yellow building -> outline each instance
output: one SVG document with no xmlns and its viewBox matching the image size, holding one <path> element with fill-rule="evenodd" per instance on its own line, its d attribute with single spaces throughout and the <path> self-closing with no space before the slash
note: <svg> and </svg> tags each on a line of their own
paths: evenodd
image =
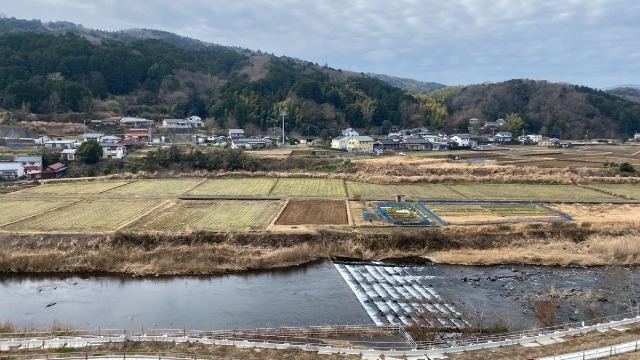
<svg viewBox="0 0 640 360">
<path fill-rule="evenodd" d="M 373 152 L 373 145 L 374 141 L 371 137 L 367 136 L 351 136 L 347 141 L 347 150 L 351 152 L 353 151 L 368 152 Z"/>
</svg>

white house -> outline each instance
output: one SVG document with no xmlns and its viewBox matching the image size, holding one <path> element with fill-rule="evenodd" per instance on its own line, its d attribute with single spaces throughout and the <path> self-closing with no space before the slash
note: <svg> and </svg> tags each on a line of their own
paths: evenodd
<svg viewBox="0 0 640 360">
<path fill-rule="evenodd" d="M 542 135 L 532 134 L 527 135 L 525 136 L 534 143 L 537 143 L 542 140 Z"/>
<path fill-rule="evenodd" d="M 333 138 L 331 142 L 331 148 L 336 149 L 343 150 L 347 150 L 348 146 L 347 141 L 348 143 L 349 136 L 341 136 L 339 137 Z"/>
<path fill-rule="evenodd" d="M 24 166 L 25 171 L 34 170 L 41 170 L 43 167 L 42 155 L 20 155 L 15 157 L 14 161 L 20 163 Z"/>
<path fill-rule="evenodd" d="M 8 162 L 6 163 L 0 163 L 0 179 L 16 179 L 21 178 L 25 176 L 25 169 L 22 163 L 16 162 Z"/>
<path fill-rule="evenodd" d="M 192 128 L 202 128 L 204 127 L 204 123 L 200 117 L 195 115 L 193 116 L 191 116 L 186 119 L 191 125 Z"/>
<path fill-rule="evenodd" d="M 127 117 L 123 117 L 120 121 L 120 124 L 125 127 L 141 128 L 142 127 L 150 127 L 154 125 L 154 121 L 142 118 Z"/>
<path fill-rule="evenodd" d="M 61 155 L 64 159 L 69 160 L 74 160 L 76 159 L 75 152 L 76 154 L 76 149 L 64 149 L 63 151 L 62 149 Z"/>
<path fill-rule="evenodd" d="M 188 120 L 184 119 L 164 119 L 162 124 L 165 129 L 189 129 L 191 128 L 191 124 Z"/>
<path fill-rule="evenodd" d="M 348 128 L 342 131 L 342 135 L 347 137 L 358 136 L 359 136 L 359 133 L 357 132 L 352 128 Z"/>
<path fill-rule="evenodd" d="M 120 159 L 124 158 L 127 154 L 126 147 L 120 144 L 108 143 L 101 143 L 102 151 L 103 149 L 103 154 L 102 159 Z"/>
<path fill-rule="evenodd" d="M 76 140 L 49 140 L 51 141 L 46 141 L 44 144 L 45 148 L 50 149 L 71 149 L 75 148 L 77 144 Z"/>
<path fill-rule="evenodd" d="M 245 133 L 243 129 L 229 129 L 228 135 L 229 139 L 234 139 L 243 138 L 245 137 Z"/>
<path fill-rule="evenodd" d="M 458 144 L 459 147 L 467 147 L 469 146 L 470 136 L 467 134 L 457 134 L 453 136 L 450 139 L 454 141 Z"/>
<path fill-rule="evenodd" d="M 510 132 L 499 132 L 495 134 L 494 141 L 501 142 L 510 142 L 512 139 L 512 133 Z"/>
</svg>

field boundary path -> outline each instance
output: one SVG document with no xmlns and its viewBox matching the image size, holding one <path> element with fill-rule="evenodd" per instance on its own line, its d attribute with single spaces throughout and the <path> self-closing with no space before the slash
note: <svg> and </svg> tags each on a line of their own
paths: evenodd
<svg viewBox="0 0 640 360">
<path fill-rule="evenodd" d="M 240 348 L 273 349 L 285 350 L 292 349 L 317 352 L 321 354 L 331 354 L 354 355 L 369 359 L 401 358 L 412 359 L 425 358 L 430 359 L 441 358 L 447 354 L 451 354 L 510 346 L 545 345 L 563 341 L 563 337 L 598 331 L 602 332 L 640 322 L 640 316 L 591 325 L 579 326 L 565 330 L 539 330 L 536 335 L 531 331 L 528 336 L 523 333 L 515 334 L 501 340 L 496 337 L 468 341 L 460 346 L 455 339 L 447 346 L 442 344 L 421 349 L 399 347 L 400 343 L 395 343 L 394 348 L 382 347 L 370 342 L 371 347 L 363 346 L 359 348 L 345 347 L 333 347 L 329 345 L 313 343 L 310 339 L 295 339 L 263 341 L 218 339 L 213 332 L 204 332 L 180 330 L 150 330 L 154 335 L 144 333 L 128 333 L 123 330 L 106 330 L 91 332 L 83 332 L 83 336 L 60 336 L 17 338 L 0 338 L 0 351 L 35 349 L 81 348 L 129 341 L 140 342 L 175 343 L 200 343 L 206 345 L 218 345 L 235 346 Z M 575 357 L 555 357 L 551 356 L 540 359 L 575 359 Z M 629 348 L 628 343 L 617 345 L 616 349 Z M 595 351 L 613 348 L 609 346 L 593 350 Z M 418 343 L 419 348 L 425 345 Z"/>
</svg>

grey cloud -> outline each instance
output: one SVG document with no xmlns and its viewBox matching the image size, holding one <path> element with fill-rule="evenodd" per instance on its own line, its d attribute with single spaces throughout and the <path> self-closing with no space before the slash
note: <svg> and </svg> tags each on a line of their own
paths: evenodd
<svg viewBox="0 0 640 360">
<path fill-rule="evenodd" d="M 640 12 L 640 2 L 633 0 L 448 0 L 400 0 L 391 2 L 380 0 L 317 0 L 312 2 L 299 0 L 185 1 L 69 0 L 26 0 L 3 5 L 3 12 L 10 16 L 32 19 L 72 21 L 90 27 L 111 30 L 139 27 L 160 29 L 211 42 L 271 52 L 356 71 L 371 71 L 412 78 L 453 84 L 503 80 L 514 77 L 529 78 L 545 78 L 551 81 L 567 81 L 594 86 L 604 86 L 624 82 L 639 82 L 640 60 L 635 44 L 640 36 L 640 27 L 636 25 Z"/>
</svg>

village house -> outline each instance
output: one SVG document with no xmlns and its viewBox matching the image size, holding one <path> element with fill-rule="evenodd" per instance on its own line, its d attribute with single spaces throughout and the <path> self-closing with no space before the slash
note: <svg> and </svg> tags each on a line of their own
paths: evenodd
<svg viewBox="0 0 640 360">
<path fill-rule="evenodd" d="M 105 135 L 102 133 L 84 133 L 83 136 L 83 141 L 92 140 L 100 141 L 100 138 Z"/>
<path fill-rule="evenodd" d="M 236 139 L 240 139 L 245 137 L 245 133 L 243 129 L 229 129 L 228 134 L 228 138 L 231 140 Z"/>
<path fill-rule="evenodd" d="M 469 147 L 470 145 L 470 135 L 466 134 L 454 134 L 450 139 L 456 143 L 460 147 Z"/>
<path fill-rule="evenodd" d="M 347 128 L 341 132 L 343 136 L 349 137 L 358 136 L 359 136 L 359 133 L 352 128 Z"/>
<path fill-rule="evenodd" d="M 411 138 L 405 140 L 400 144 L 401 148 L 410 151 L 420 151 L 431 150 L 433 144 L 421 137 L 415 137 Z"/>
<path fill-rule="evenodd" d="M 102 159 L 120 159 L 124 158 L 127 154 L 127 150 L 125 145 L 123 144 L 107 142 L 104 142 L 99 144 L 101 145 L 103 152 Z"/>
<path fill-rule="evenodd" d="M 49 140 L 44 143 L 45 148 L 48 149 L 72 149 L 76 148 L 77 142 L 76 140 Z"/>
<path fill-rule="evenodd" d="M 75 156 L 76 150 L 77 149 L 63 149 L 61 153 L 62 158 L 66 160 L 75 160 L 76 158 L 76 154 Z"/>
<path fill-rule="evenodd" d="M 393 153 L 394 152 L 400 148 L 400 144 L 392 139 L 384 138 L 382 139 L 377 140 L 379 141 L 374 142 L 373 147 L 374 152 L 379 153 L 389 152 Z"/>
<path fill-rule="evenodd" d="M 184 119 L 164 119 L 162 123 L 164 128 L 168 130 L 176 131 L 185 130 L 190 130 L 191 128 L 191 124 L 188 120 Z"/>
<path fill-rule="evenodd" d="M 186 119 L 190 124 L 192 128 L 204 128 L 204 123 L 200 117 L 195 115 L 187 118 Z"/>
<path fill-rule="evenodd" d="M 533 143 L 537 143 L 542 140 L 543 137 L 540 135 L 534 134 L 530 134 L 525 136 Z"/>
<path fill-rule="evenodd" d="M 350 136 L 347 141 L 347 150 L 351 152 L 353 151 L 364 152 L 373 152 L 373 145 L 374 141 L 371 137 L 367 136 Z"/>
<path fill-rule="evenodd" d="M 24 166 L 25 172 L 33 171 L 37 170 L 41 170 L 43 166 L 43 161 L 41 155 L 19 155 L 15 157 L 14 161 L 20 163 Z"/>
<path fill-rule="evenodd" d="M 512 133 L 510 132 L 499 132 L 495 134 L 494 138 L 494 142 L 498 142 L 503 143 L 510 142 L 512 139 Z"/>
<path fill-rule="evenodd" d="M 151 127 L 154 126 L 154 122 L 155 121 L 142 118 L 127 117 L 123 117 L 120 121 L 121 126 L 129 128 Z"/>
<path fill-rule="evenodd" d="M 231 145 L 231 149 L 237 149 L 241 148 L 249 150 L 263 149 L 270 148 L 274 145 L 270 139 L 260 138 L 238 138 L 232 140 Z"/>
<path fill-rule="evenodd" d="M 19 162 L 0 162 L 0 179 L 5 180 L 9 180 L 18 179 L 24 177 L 26 173 L 23 164 Z"/>
<path fill-rule="evenodd" d="M 65 172 L 67 168 L 63 163 L 57 162 L 45 168 L 45 169 L 29 173 L 28 175 L 30 179 L 47 179 L 58 178 L 62 176 Z"/>
<path fill-rule="evenodd" d="M 340 136 L 332 139 L 331 144 L 331 148 L 334 149 L 343 150 L 347 150 L 347 142 L 349 138 L 350 137 L 344 136 Z"/>
<path fill-rule="evenodd" d="M 132 128 L 126 133 L 125 134 L 125 139 L 128 139 L 134 141 L 150 141 L 151 137 L 151 130 L 148 128 Z"/>
</svg>

